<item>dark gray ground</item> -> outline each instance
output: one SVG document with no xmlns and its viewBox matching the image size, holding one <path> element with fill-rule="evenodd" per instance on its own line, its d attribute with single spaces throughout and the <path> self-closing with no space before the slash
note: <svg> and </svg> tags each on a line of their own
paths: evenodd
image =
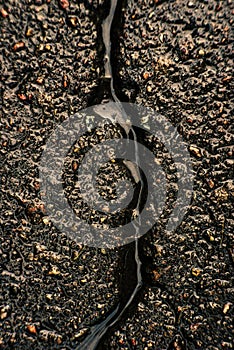
<svg viewBox="0 0 234 350">
<path fill-rule="evenodd" d="M 143 260 L 145 285 L 138 303 L 103 343 L 103 349 L 233 349 L 233 260 L 234 254 L 232 204 L 234 192 L 233 179 L 233 143 L 231 126 L 233 106 L 233 62 L 231 56 L 233 52 L 233 6 L 230 1 L 167 1 L 133 1 L 128 3 L 124 12 L 124 26 L 114 63 L 119 89 L 133 102 L 152 107 L 167 117 L 178 129 L 189 145 L 196 175 L 192 205 L 179 228 L 171 235 L 165 235 L 159 228 L 141 240 L 140 252 Z M 0 347 L 4 349 L 73 349 L 80 341 L 90 322 L 98 321 L 118 302 L 119 292 L 118 284 L 123 266 L 117 250 L 112 251 L 93 249 L 76 244 L 56 229 L 47 218 L 39 193 L 38 166 L 43 147 L 54 126 L 72 113 L 86 107 L 101 74 L 100 42 L 96 28 L 100 29 L 98 4 L 89 2 L 77 4 L 71 0 L 66 8 L 66 1 L 39 1 L 1 1 L 1 33 L 2 94 L 3 115 L 0 120 L 1 133 L 0 148 L 1 211 L 0 256 Z"/>
</svg>

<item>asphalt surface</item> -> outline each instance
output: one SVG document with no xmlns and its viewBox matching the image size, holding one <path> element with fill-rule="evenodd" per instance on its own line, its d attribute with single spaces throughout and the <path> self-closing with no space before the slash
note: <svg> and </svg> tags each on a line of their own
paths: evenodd
<svg viewBox="0 0 234 350">
<path fill-rule="evenodd" d="M 153 108 L 168 118 L 188 143 L 195 173 L 194 190 L 191 206 L 182 223 L 173 234 L 166 234 L 161 224 L 140 240 L 140 252 L 143 265 L 144 288 L 121 322 L 102 341 L 100 347 L 104 349 L 210 349 L 233 349 L 233 262 L 234 256 L 233 233 L 233 132 L 232 128 L 233 94 L 233 19 L 234 9 L 231 1 L 169 1 L 133 2 L 124 5 L 119 28 L 115 19 L 116 42 L 113 46 L 114 53 L 113 64 L 117 92 L 120 98 Z M 101 2 L 43 1 L 11 1 L 0 1 L 1 39 L 1 83 L 2 115 L 0 120 L 1 136 L 0 176 L 1 182 L 0 253 L 0 349 L 74 349 L 84 338 L 89 326 L 101 321 L 123 296 L 124 288 L 120 288 L 123 273 L 130 277 L 131 268 L 124 265 L 124 249 L 105 250 L 91 248 L 76 243 L 57 230 L 50 221 L 40 198 L 40 183 L 38 177 L 38 166 L 44 145 L 56 125 L 95 100 L 96 89 L 103 72 L 103 47 L 100 37 L 101 21 L 109 11 Z"/>
</svg>

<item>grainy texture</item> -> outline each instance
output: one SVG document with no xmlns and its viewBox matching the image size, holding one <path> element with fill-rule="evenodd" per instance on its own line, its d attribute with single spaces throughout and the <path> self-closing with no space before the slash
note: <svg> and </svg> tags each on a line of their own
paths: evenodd
<svg viewBox="0 0 234 350">
<path fill-rule="evenodd" d="M 151 107 L 165 116 L 177 127 L 184 139 L 188 142 L 195 172 L 194 193 L 191 207 L 179 228 L 172 234 L 166 234 L 159 228 L 141 240 L 141 249 L 147 286 L 142 301 L 143 305 L 138 305 L 137 312 L 131 315 L 103 347 L 110 349 L 226 349 L 233 348 L 233 229 L 232 202 L 234 193 L 233 174 L 233 69 L 233 6 L 230 1 L 191 1 L 187 2 L 177 1 L 163 2 L 129 1 L 124 14 L 124 26 L 123 35 L 120 41 L 120 55 L 116 69 L 126 95 L 132 98 L 136 95 L 136 103 Z M 129 85 L 138 87 L 138 91 L 128 89 Z"/>
<path fill-rule="evenodd" d="M 60 1 L 21 1 L 6 1 L 0 5 L 9 14 L 1 16 L 1 36 L 0 40 L 2 69 L 1 88 L 2 115 L 0 120 L 1 136 L 1 164 L 0 168 L 1 186 L 0 283 L 0 347 L 6 349 L 49 349 L 74 347 L 91 321 L 99 320 L 117 301 L 118 251 L 108 252 L 87 248 L 73 242 L 53 227 L 45 211 L 39 192 L 38 166 L 45 142 L 56 125 L 64 120 L 69 115 L 85 107 L 92 88 L 96 85 L 98 76 L 97 41 L 97 32 L 94 20 L 94 11 L 89 4 Z"/>
<path fill-rule="evenodd" d="M 169 1 L 129 1 L 124 12 L 124 26 L 118 56 L 114 58 L 115 74 L 118 74 L 118 90 L 139 104 L 152 107 L 167 117 L 178 129 L 189 145 L 196 175 L 192 205 L 181 226 L 171 235 L 165 235 L 159 227 L 140 242 L 146 284 L 139 302 L 103 343 L 103 349 L 233 349 L 233 261 L 234 257 L 232 208 L 233 192 L 233 143 L 231 125 L 231 114 L 233 110 L 233 62 L 231 56 L 233 48 L 233 7 L 230 1 Z M 73 349 L 79 342 L 91 321 L 99 321 L 118 300 L 118 278 L 122 268 L 119 264 L 118 251 L 101 251 L 77 245 L 53 227 L 47 217 L 39 196 L 38 165 L 45 142 L 56 124 L 86 106 L 102 72 L 99 53 L 102 51 L 95 24 L 99 13 L 97 4 L 90 1 L 78 4 L 73 1 L 19 1 L 0 1 L 2 88 L 1 93 L 3 112 L 0 122 L 1 134 L 1 163 L 0 300 L 0 347 L 4 349 Z"/>
</svg>

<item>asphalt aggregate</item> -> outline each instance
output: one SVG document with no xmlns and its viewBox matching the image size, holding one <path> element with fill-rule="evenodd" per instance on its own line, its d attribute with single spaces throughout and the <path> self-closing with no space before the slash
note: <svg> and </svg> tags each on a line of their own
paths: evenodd
<svg viewBox="0 0 234 350">
<path fill-rule="evenodd" d="M 188 145 L 195 175 L 193 196 L 190 207 L 182 222 L 172 234 L 164 231 L 164 219 L 139 241 L 139 250 L 142 263 L 143 288 L 120 322 L 110 329 L 99 344 L 99 349 L 174 350 L 228 350 L 234 348 L 233 337 L 234 296 L 233 279 L 234 264 L 233 205 L 234 188 L 233 179 L 233 27 L 234 6 L 230 0 L 190 1 L 120 1 L 112 32 L 112 60 L 115 89 L 119 99 L 152 108 L 166 117 L 177 129 Z M 104 73 L 103 62 L 104 49 L 101 34 L 101 24 L 109 10 L 108 2 L 99 1 L 39 0 L 0 0 L 1 96 L 0 143 L 0 348 L 17 350 L 74 349 L 85 339 L 90 327 L 104 320 L 119 301 L 125 297 L 134 286 L 134 244 L 125 247 L 112 249 L 90 248 L 71 239 L 57 229 L 50 220 L 40 195 L 39 163 L 45 144 L 55 127 L 71 115 L 99 101 L 99 85 Z M 67 195 L 71 202 L 76 194 L 70 188 L 79 164 L 79 155 L 74 149 L 67 161 Z M 112 196 L 113 179 L 129 176 L 120 164 L 108 165 L 103 172 L 103 180 L 108 173 L 112 181 L 103 188 L 107 198 Z M 82 145 L 87 146 L 85 137 L 76 145 L 82 153 Z M 120 134 L 121 130 L 115 127 L 109 134 Z M 149 148 L 155 148 L 154 139 L 150 139 Z"/>
</svg>

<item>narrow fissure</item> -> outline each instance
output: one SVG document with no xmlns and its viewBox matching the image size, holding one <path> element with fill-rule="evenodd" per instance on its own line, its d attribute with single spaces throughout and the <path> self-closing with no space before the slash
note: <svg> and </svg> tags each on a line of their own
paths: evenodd
<svg viewBox="0 0 234 350">
<path fill-rule="evenodd" d="M 120 300 L 118 304 L 103 321 L 98 324 L 92 326 L 89 333 L 82 343 L 76 349 L 87 349 L 91 350 L 100 349 L 102 345 L 101 343 L 106 333 L 112 329 L 120 320 L 127 310 L 131 306 L 142 287 L 143 283 L 141 271 L 141 261 L 139 255 L 140 219 L 139 215 L 139 219 L 133 224 L 135 232 L 134 246 L 132 243 L 123 249 L 124 262 L 124 272 L 120 282 Z M 121 17 L 122 7 L 124 2 L 120 0 L 111 0 L 109 13 L 102 23 L 102 37 L 105 50 L 104 59 L 104 75 L 101 79 L 100 85 L 88 103 L 97 104 L 112 103 L 118 110 L 116 122 L 122 127 L 126 134 L 126 138 L 134 140 L 135 164 L 140 164 L 137 135 L 128 118 L 121 102 L 116 93 L 115 86 L 115 78 L 113 74 L 112 64 L 113 60 L 113 50 L 116 54 L 116 44 L 114 51 L 112 46 L 113 32 L 115 36 L 115 42 L 117 42 L 116 35 L 119 35 L 120 29 L 112 31 L 112 27 L 114 18 Z M 138 167 L 125 161 L 125 165 L 132 175 L 138 186 L 138 192 L 135 209 L 139 212 L 143 196 L 144 180 Z"/>
</svg>

